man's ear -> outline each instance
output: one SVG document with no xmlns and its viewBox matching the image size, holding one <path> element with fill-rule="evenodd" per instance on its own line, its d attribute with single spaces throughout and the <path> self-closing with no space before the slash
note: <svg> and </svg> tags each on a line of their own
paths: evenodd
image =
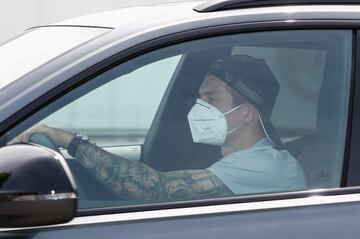
<svg viewBox="0 0 360 239">
<path fill-rule="evenodd" d="M 249 103 L 245 103 L 243 107 L 241 112 L 243 120 L 244 123 L 248 123 L 252 122 L 256 115 L 257 111 L 255 107 L 251 104 Z"/>
</svg>

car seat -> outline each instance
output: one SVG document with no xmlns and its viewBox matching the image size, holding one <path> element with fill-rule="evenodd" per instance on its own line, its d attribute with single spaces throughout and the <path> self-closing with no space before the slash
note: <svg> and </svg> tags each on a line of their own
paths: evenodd
<svg viewBox="0 0 360 239">
<path fill-rule="evenodd" d="M 345 85 L 337 78 L 338 72 L 331 74 L 325 74 L 324 80 L 320 90 L 317 109 L 317 129 L 315 137 L 315 143 L 311 146 L 305 148 L 300 155 L 298 160 L 304 171 L 307 178 L 309 189 L 321 188 L 329 188 L 340 187 L 343 156 L 345 138 L 346 124 L 344 123 L 347 110 L 346 105 L 346 90 L 344 89 Z"/>
</svg>

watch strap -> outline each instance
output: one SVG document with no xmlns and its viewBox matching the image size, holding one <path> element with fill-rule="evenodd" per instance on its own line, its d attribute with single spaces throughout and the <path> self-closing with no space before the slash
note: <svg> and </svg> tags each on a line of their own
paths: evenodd
<svg viewBox="0 0 360 239">
<path fill-rule="evenodd" d="M 67 149 L 68 153 L 74 158 L 79 145 L 82 143 L 87 142 L 89 141 L 87 136 L 84 136 L 78 133 L 77 132 L 69 144 L 68 148 Z"/>
</svg>

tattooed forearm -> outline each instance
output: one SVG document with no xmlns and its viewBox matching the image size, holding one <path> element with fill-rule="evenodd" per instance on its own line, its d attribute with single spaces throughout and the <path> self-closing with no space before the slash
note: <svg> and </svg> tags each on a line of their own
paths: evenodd
<svg viewBox="0 0 360 239">
<path fill-rule="evenodd" d="M 123 197 L 131 199 L 184 199 L 217 196 L 228 196 L 233 195 L 231 191 L 213 174 L 207 170 L 187 170 L 164 173 L 157 171 L 142 163 L 134 160 L 128 160 L 119 156 L 110 153 L 90 143 L 84 143 L 79 145 L 75 156 L 79 162 L 93 174 L 99 182 L 113 192 Z"/>
<path fill-rule="evenodd" d="M 164 173 L 164 176 L 162 182 L 165 187 L 167 198 L 182 199 L 217 196 L 217 197 L 234 195 L 224 184 L 223 184 L 221 180 L 217 178 L 214 174 L 209 171 L 205 169 L 203 170 L 187 170 Z"/>
</svg>

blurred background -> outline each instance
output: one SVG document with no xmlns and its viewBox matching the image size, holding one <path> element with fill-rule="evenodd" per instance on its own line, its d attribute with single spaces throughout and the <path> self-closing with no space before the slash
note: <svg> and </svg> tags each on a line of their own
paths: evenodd
<svg viewBox="0 0 360 239">
<path fill-rule="evenodd" d="M 158 3 L 165 3 L 193 1 L 194 0 L 0 0 L 0 42 L 2 42 L 17 35 L 22 33 L 26 29 L 33 26 L 48 24 L 70 18 L 97 12 L 138 5 L 150 5 Z"/>
</svg>

